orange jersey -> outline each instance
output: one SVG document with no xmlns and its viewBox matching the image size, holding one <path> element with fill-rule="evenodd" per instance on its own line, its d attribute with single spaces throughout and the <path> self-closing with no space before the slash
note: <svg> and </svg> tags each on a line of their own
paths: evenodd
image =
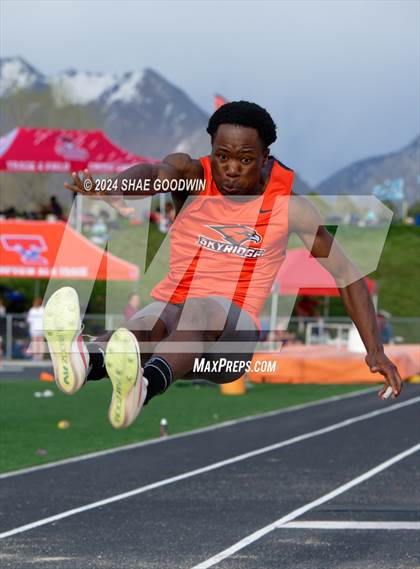
<svg viewBox="0 0 420 569">
<path fill-rule="evenodd" d="M 221 195 L 213 179 L 209 157 L 200 158 L 205 174 L 205 190 L 198 196 L 190 197 L 170 228 L 170 269 L 168 275 L 153 288 L 151 297 L 165 302 L 182 303 L 189 297 L 223 296 L 235 302 L 258 322 L 258 316 L 265 301 L 271 290 L 272 284 L 285 257 L 288 234 L 288 204 L 295 173 L 272 159 L 272 168 L 263 194 L 246 201 L 242 197 Z"/>
</svg>

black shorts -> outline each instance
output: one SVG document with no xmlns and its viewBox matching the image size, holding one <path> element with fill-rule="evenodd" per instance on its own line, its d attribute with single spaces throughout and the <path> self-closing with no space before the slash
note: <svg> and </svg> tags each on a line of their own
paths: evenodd
<svg viewBox="0 0 420 569">
<path fill-rule="evenodd" d="M 185 379 L 204 379 L 217 383 L 228 383 L 241 377 L 250 365 L 256 345 L 259 339 L 260 332 L 251 316 L 235 303 L 222 296 L 212 296 L 210 297 L 221 305 L 227 316 L 225 327 L 218 340 L 205 347 L 205 352 L 197 358 L 193 368 L 189 373 L 185 375 Z M 169 335 L 174 330 L 179 319 L 184 304 L 165 303 L 160 301 L 155 301 L 138 311 L 131 319 L 137 319 L 149 316 L 154 316 L 163 322 Z"/>
</svg>

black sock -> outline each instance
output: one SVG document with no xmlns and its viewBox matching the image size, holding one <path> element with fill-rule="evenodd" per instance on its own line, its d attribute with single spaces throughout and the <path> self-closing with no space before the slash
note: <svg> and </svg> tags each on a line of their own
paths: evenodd
<svg viewBox="0 0 420 569">
<path fill-rule="evenodd" d="M 90 342 L 87 346 L 89 353 L 89 366 L 86 381 L 94 380 L 99 380 L 107 376 L 104 359 L 105 353 L 103 349 L 97 344 Z"/>
<path fill-rule="evenodd" d="M 147 395 L 145 400 L 145 404 L 147 404 L 153 396 L 163 393 L 170 386 L 173 380 L 173 370 L 167 361 L 159 356 L 154 356 L 144 365 L 144 375 L 148 381 Z"/>
</svg>

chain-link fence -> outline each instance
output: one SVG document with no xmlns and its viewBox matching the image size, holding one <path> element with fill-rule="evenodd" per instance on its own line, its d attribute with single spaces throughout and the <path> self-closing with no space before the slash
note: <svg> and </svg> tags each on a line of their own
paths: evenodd
<svg viewBox="0 0 420 569">
<path fill-rule="evenodd" d="M 32 356 L 28 350 L 30 343 L 30 336 L 26 313 L 14 314 L 10 313 L 8 314 L 0 315 L 0 354 L 6 360 L 31 360 Z M 91 336 L 95 336 L 101 333 L 105 330 L 114 330 L 123 323 L 124 317 L 121 315 L 86 314 L 83 320 L 83 333 Z"/>
</svg>

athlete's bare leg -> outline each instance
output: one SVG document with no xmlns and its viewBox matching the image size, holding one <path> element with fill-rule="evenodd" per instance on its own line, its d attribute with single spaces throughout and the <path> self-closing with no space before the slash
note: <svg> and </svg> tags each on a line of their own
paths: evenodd
<svg viewBox="0 0 420 569">
<path fill-rule="evenodd" d="M 226 313 L 220 304 L 215 300 L 202 298 L 198 299 L 193 298 L 186 301 L 173 331 L 169 334 L 163 321 L 153 316 L 146 316 L 129 320 L 123 326 L 133 332 L 139 343 L 141 350 L 141 358 L 143 366 L 154 354 L 166 360 L 173 370 L 174 379 L 179 379 L 184 377 L 192 370 L 195 359 L 204 353 L 204 342 L 216 342 L 223 331 L 226 324 Z M 177 342 L 180 346 L 194 343 L 196 350 L 192 352 L 183 352 L 181 347 L 179 351 L 174 352 L 169 348 Z M 105 351 L 106 345 L 113 332 L 109 332 L 98 337 L 95 341 Z M 148 345 L 149 349 L 145 351 L 142 345 Z M 179 323 L 183 329 L 178 329 Z"/>
<path fill-rule="evenodd" d="M 204 344 L 207 342 L 216 342 L 222 333 L 226 324 L 227 316 L 221 305 L 216 301 L 212 299 L 195 299 L 193 298 L 186 301 L 177 323 L 177 327 L 168 335 L 161 340 L 155 347 L 155 354 L 166 360 L 172 367 L 174 374 L 174 379 L 184 378 L 193 368 L 194 360 L 198 357 L 202 356 L 205 350 Z M 179 346 L 193 344 L 196 349 L 192 352 L 183 352 L 181 346 L 179 352 L 174 352 L 170 350 L 170 346 L 177 342 Z"/>
<path fill-rule="evenodd" d="M 129 329 L 136 337 L 141 349 L 141 360 L 143 365 L 150 358 L 153 353 L 153 345 L 156 345 L 168 335 L 164 322 L 160 319 L 153 316 L 144 316 L 144 317 L 132 319 L 124 323 L 122 327 Z M 106 346 L 113 333 L 114 332 L 107 332 L 97 337 L 94 342 L 96 344 L 106 351 Z M 150 347 L 147 351 L 143 349 L 144 344 Z"/>
</svg>

